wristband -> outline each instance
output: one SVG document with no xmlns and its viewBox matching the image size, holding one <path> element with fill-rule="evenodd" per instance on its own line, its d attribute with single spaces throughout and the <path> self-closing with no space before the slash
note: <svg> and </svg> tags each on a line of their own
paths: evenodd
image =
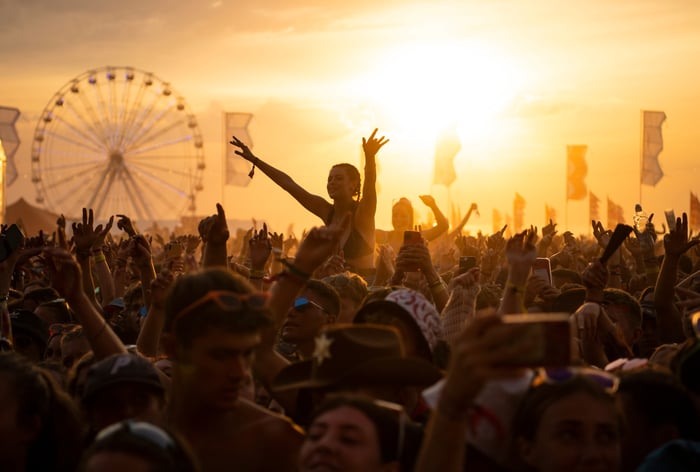
<svg viewBox="0 0 700 472">
<path fill-rule="evenodd" d="M 285 267 L 287 271 L 297 277 L 306 281 L 311 278 L 311 274 L 308 274 L 302 271 L 295 266 L 284 259 L 279 259 L 280 263 Z"/>
<path fill-rule="evenodd" d="M 254 280 L 256 280 L 263 279 L 265 275 L 265 271 L 263 270 L 250 270 L 249 275 L 249 279 Z"/>
<path fill-rule="evenodd" d="M 428 284 L 429 288 L 431 289 L 435 288 L 439 286 L 443 286 L 443 281 L 439 278 L 432 282 Z"/>
<path fill-rule="evenodd" d="M 98 263 L 105 262 L 106 260 L 106 258 L 104 254 L 100 253 L 100 254 L 93 256 L 93 261 L 94 263 Z"/>
</svg>

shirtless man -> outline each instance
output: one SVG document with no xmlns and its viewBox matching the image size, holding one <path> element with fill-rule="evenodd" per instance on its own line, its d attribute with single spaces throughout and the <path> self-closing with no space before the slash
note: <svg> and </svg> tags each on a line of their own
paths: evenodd
<svg viewBox="0 0 700 472">
<path fill-rule="evenodd" d="M 211 269 L 204 272 L 186 275 L 176 281 L 166 302 L 166 318 L 163 342 L 170 358 L 174 360 L 172 380 L 172 396 L 168 418 L 171 427 L 189 442 L 204 472 L 237 470 L 242 471 L 275 471 L 296 469 L 298 452 L 303 439 L 302 431 L 284 417 L 267 411 L 242 398 L 240 392 L 251 373 L 254 352 L 261 340 L 260 330 L 270 322 L 266 306 L 267 296 L 254 292 L 247 281 L 224 270 Z"/>
</svg>

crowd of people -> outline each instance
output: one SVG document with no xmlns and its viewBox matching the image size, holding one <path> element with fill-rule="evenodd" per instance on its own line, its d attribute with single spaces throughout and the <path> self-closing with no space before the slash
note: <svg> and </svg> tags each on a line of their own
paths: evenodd
<svg viewBox="0 0 700 472">
<path fill-rule="evenodd" d="M 520 471 L 664 471 L 700 470 L 700 313 L 700 240 L 692 236 L 685 213 L 661 235 L 650 217 L 626 236 L 592 221 L 593 237 L 558 231 L 556 222 L 510 235 L 507 227 L 492 234 L 469 234 L 450 226 L 431 196 L 419 196 L 435 215 L 435 226 L 416 226 L 411 201 L 402 197 L 393 207 L 392 230 L 376 229 L 376 155 L 389 141 L 375 131 L 363 141 L 365 173 L 348 164 L 333 165 L 327 180 L 328 199 L 310 193 L 233 137 L 235 151 L 321 220 L 299 240 L 261 226 L 231 237 L 223 206 L 200 222 L 196 234 L 141 234 L 127 214 L 98 223 L 89 207 L 69 229 L 61 217 L 53 234 L 26 235 L 19 248 L 8 243 L 12 222 L 4 222 L 0 244 L 0 335 L 0 453 L 3 471 Z"/>
</svg>

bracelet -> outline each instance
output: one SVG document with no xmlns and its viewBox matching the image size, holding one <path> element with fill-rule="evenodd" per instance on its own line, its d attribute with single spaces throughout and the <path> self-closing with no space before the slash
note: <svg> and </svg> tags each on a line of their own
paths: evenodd
<svg viewBox="0 0 700 472">
<path fill-rule="evenodd" d="M 106 258 L 104 254 L 101 253 L 98 255 L 93 256 L 93 261 L 94 263 L 98 263 L 105 262 L 106 260 Z"/>
<path fill-rule="evenodd" d="M 308 281 L 311 277 L 311 274 L 308 274 L 302 271 L 295 266 L 284 259 L 279 259 L 280 263 L 285 267 L 288 272 L 299 278 L 304 280 L 304 282 Z"/>
<path fill-rule="evenodd" d="M 281 255 L 283 251 L 282 250 L 281 248 L 273 247 L 272 250 L 273 253 L 279 255 Z"/>
<path fill-rule="evenodd" d="M 427 285 L 432 289 L 438 286 L 442 286 L 443 285 L 443 281 L 439 277 L 433 282 L 431 282 Z"/>
</svg>

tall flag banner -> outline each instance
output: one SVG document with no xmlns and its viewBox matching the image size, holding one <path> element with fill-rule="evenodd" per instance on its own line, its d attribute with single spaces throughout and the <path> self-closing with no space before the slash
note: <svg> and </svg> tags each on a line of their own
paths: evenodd
<svg viewBox="0 0 700 472">
<path fill-rule="evenodd" d="M 232 155 L 231 147 L 227 144 L 224 146 L 225 177 L 225 184 L 229 185 L 245 187 L 249 184 L 251 179 L 248 175 L 250 171 L 251 165 L 248 161 L 237 155 Z M 224 135 L 226 139 L 226 143 L 230 140 L 232 136 L 235 136 L 249 147 L 253 148 L 253 143 L 248 131 L 248 125 L 252 119 L 253 115 L 249 113 L 224 112 Z"/>
<path fill-rule="evenodd" d="M 690 211 L 689 222 L 690 228 L 696 230 L 700 230 L 700 201 L 697 195 L 692 192 L 690 194 Z"/>
<path fill-rule="evenodd" d="M 517 192 L 515 195 L 513 206 L 513 229 L 516 234 L 521 231 L 524 224 L 524 209 L 526 205 L 525 199 Z"/>
<path fill-rule="evenodd" d="M 16 108 L 0 107 L 0 140 L 4 149 L 6 160 L 6 185 L 11 185 L 17 179 L 18 174 L 14 160 L 14 156 L 19 146 L 20 141 L 15 128 L 15 124 L 20 115 L 20 111 Z"/>
<path fill-rule="evenodd" d="M 587 164 L 585 159 L 588 145 L 567 145 L 567 200 L 580 200 L 585 198 L 587 194 L 587 189 L 585 179 L 587 175 Z"/>
<path fill-rule="evenodd" d="M 555 208 L 549 206 L 549 205 L 545 204 L 545 226 L 549 224 L 550 220 L 555 223 L 557 222 L 556 212 Z"/>
<path fill-rule="evenodd" d="M 503 221 L 504 221 L 500 211 L 496 209 L 493 209 L 492 216 L 492 233 L 496 233 L 496 232 L 500 231 L 503 226 Z"/>
<path fill-rule="evenodd" d="M 666 113 L 657 111 L 643 111 L 643 127 L 642 148 L 641 171 L 640 176 L 641 184 L 655 186 L 661 179 L 664 175 L 658 160 L 659 153 L 663 150 L 663 139 L 661 126 L 666 119 Z"/>
<path fill-rule="evenodd" d="M 456 131 L 456 127 L 454 126 L 445 130 L 439 135 L 436 142 L 434 164 L 434 173 L 433 184 L 448 187 L 456 180 L 456 174 L 454 166 L 454 159 L 461 149 L 461 143 Z"/>
<path fill-rule="evenodd" d="M 599 208 L 600 200 L 593 192 L 589 192 L 589 220 L 594 221 L 600 221 Z"/>
<path fill-rule="evenodd" d="M 608 228 L 615 228 L 617 224 L 621 223 L 625 223 L 623 207 L 617 204 L 608 197 L 607 200 L 607 206 Z"/>
</svg>

